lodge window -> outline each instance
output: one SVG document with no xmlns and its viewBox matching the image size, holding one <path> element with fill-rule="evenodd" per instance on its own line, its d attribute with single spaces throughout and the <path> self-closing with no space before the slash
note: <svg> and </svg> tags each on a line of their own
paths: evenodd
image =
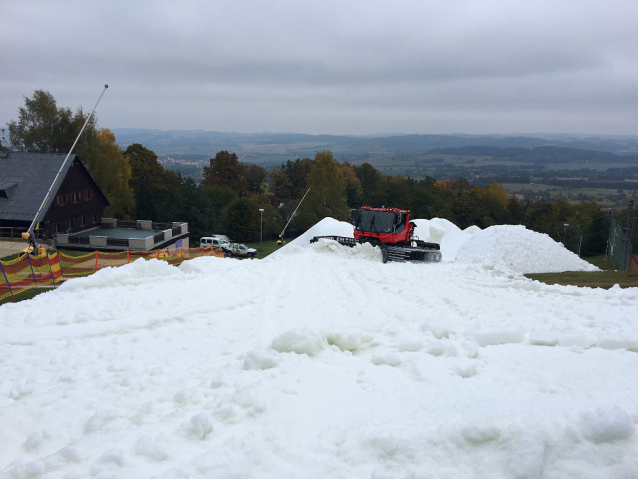
<svg viewBox="0 0 638 479">
<path fill-rule="evenodd" d="M 86 218 L 85 216 L 81 216 L 80 219 L 80 226 L 85 226 L 86 224 Z"/>
<path fill-rule="evenodd" d="M 72 199 L 73 203 L 77 203 L 78 201 L 78 197 L 77 193 L 73 192 L 75 193 L 72 193 Z"/>
<path fill-rule="evenodd" d="M 69 219 L 67 223 L 68 223 L 68 228 L 69 230 L 73 229 L 74 225 L 74 221 L 73 219 Z"/>
<path fill-rule="evenodd" d="M 62 232 L 62 226 L 60 222 L 57 222 L 55 225 L 55 229 L 56 233 L 58 233 Z"/>
<path fill-rule="evenodd" d="M 92 222 L 93 224 L 97 223 L 97 214 L 95 213 L 93 213 L 91 219 L 92 217 Z"/>
<path fill-rule="evenodd" d="M 83 200 L 85 201 L 89 201 L 93 196 L 93 191 L 91 190 L 84 190 L 81 195 Z"/>
<path fill-rule="evenodd" d="M 58 206 L 62 206 L 66 204 L 65 202 L 64 195 L 60 195 L 56 196 L 56 205 Z"/>
</svg>

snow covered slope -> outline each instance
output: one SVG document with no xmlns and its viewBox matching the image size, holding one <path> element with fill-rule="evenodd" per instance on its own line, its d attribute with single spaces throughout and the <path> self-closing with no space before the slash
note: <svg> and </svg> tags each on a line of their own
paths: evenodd
<svg viewBox="0 0 638 479">
<path fill-rule="evenodd" d="M 24 302 L 0 306 L 0 478 L 150 477 L 371 478 L 451 477 L 456 478 L 602 478 L 633 477 L 638 469 L 638 324 L 638 289 L 606 290 L 546 285 L 525 279 L 506 265 L 498 268 L 498 258 L 485 262 L 427 264 L 381 263 L 378 251 L 368 245 L 350 249 L 329 241 L 304 247 L 292 243 L 265 260 L 196 258 L 177 268 L 156 260 L 101 271 L 90 277 L 71 280 L 57 290 Z"/>
</svg>

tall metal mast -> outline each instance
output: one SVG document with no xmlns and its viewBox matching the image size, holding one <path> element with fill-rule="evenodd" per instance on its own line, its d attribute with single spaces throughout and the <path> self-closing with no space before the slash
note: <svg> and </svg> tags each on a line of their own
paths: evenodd
<svg viewBox="0 0 638 479">
<path fill-rule="evenodd" d="M 47 206 L 51 193 L 58 188 L 70 166 L 69 160 L 74 149 L 79 140 L 81 135 L 94 113 L 96 108 L 109 85 L 105 85 L 104 89 L 84 124 L 76 139 L 62 164 L 41 205 L 36 213 L 34 218 L 27 232 L 22 233 L 22 238 L 28 241 L 33 248 L 32 252 L 37 254 L 38 250 L 37 235 L 36 231 L 37 231 L 39 224 L 44 215 L 46 204 Z"/>
</svg>

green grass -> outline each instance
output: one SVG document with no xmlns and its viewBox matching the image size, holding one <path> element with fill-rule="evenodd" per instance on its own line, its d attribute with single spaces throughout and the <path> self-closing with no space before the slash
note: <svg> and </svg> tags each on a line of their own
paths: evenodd
<svg viewBox="0 0 638 479">
<path fill-rule="evenodd" d="M 255 242 L 243 243 L 248 247 L 253 248 L 257 250 L 257 254 L 256 258 L 260 259 L 264 258 L 275 251 L 281 247 L 276 244 L 276 240 L 263 240 L 263 252 L 259 251 L 260 243 L 259 241 Z M 296 238 L 292 237 L 290 238 L 285 238 L 286 244 L 287 244 Z"/>
<path fill-rule="evenodd" d="M 585 259 L 604 271 L 594 272 L 573 272 L 530 274 L 524 275 L 528 278 L 548 284 L 566 284 L 580 286 L 586 286 L 608 288 L 618 283 L 621 287 L 638 287 L 638 271 L 614 271 L 610 261 L 604 255 Z"/>
<path fill-rule="evenodd" d="M 15 302 L 19 302 L 25 300 L 31 299 L 39 294 L 47 292 L 52 290 L 52 288 L 36 288 L 34 287 L 22 292 L 15 294 Z M 10 295 L 8 297 L 0 301 L 0 305 L 7 303 L 13 303 L 14 301 Z"/>
</svg>

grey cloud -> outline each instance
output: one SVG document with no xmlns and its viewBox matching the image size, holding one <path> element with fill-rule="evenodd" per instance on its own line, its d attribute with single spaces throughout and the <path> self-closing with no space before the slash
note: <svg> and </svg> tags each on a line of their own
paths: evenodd
<svg viewBox="0 0 638 479">
<path fill-rule="evenodd" d="M 638 121 L 634 83 L 638 62 L 638 2 L 514 2 L 493 0 L 480 2 L 183 2 L 15 2 L 0 20 L 4 38 L 4 74 L 0 80 L 0 121 L 14 118 L 23 96 L 38 88 L 49 89 L 63 106 L 89 105 L 103 82 L 113 85 L 98 112 L 101 126 L 132 127 L 231 129 L 242 131 L 282 130 L 315 133 L 366 133 L 373 131 L 445 132 L 452 131 L 482 132 L 485 125 L 500 126 L 506 131 L 522 131 L 533 117 L 536 131 L 544 116 L 551 131 L 578 131 L 636 133 Z M 223 118 L 210 111 L 224 111 Z"/>
</svg>

